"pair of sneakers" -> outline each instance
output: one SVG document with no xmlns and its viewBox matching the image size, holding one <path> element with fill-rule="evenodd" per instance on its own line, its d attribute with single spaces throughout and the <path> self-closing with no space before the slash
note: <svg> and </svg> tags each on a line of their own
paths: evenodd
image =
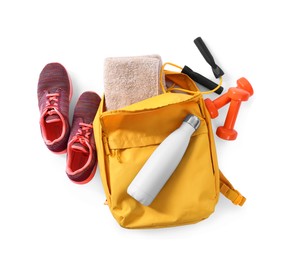
<svg viewBox="0 0 290 260">
<path fill-rule="evenodd" d="M 64 67 L 58 63 L 49 63 L 42 70 L 39 77 L 37 93 L 38 97 L 38 103 L 40 114 L 40 127 L 43 139 L 48 149 L 53 152 L 59 154 L 67 152 L 66 169 L 67 176 L 75 183 L 82 184 L 89 182 L 93 177 L 95 173 L 97 165 L 97 157 L 92 124 L 94 118 L 101 100 L 98 94 L 90 91 L 82 93 L 77 102 L 74 111 L 72 126 L 69 123 L 69 106 L 73 91 L 71 81 L 69 75 Z"/>
</svg>

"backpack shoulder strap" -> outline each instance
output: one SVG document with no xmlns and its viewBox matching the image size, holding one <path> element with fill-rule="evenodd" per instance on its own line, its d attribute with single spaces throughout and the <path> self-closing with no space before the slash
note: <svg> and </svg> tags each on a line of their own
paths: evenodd
<svg viewBox="0 0 290 260">
<path fill-rule="evenodd" d="M 227 199 L 231 200 L 233 204 L 237 205 L 242 206 L 246 200 L 246 198 L 240 194 L 240 192 L 234 189 L 233 185 L 231 184 L 223 174 L 220 170 L 220 191 Z"/>
</svg>

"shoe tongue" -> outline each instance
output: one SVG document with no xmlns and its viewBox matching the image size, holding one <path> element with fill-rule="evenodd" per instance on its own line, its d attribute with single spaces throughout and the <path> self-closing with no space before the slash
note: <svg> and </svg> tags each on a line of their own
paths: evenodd
<svg viewBox="0 0 290 260">
<path fill-rule="evenodd" d="M 47 123 L 51 123 L 60 122 L 61 120 L 58 114 L 50 114 L 52 115 L 47 115 L 45 118 L 45 122 Z"/>
<path fill-rule="evenodd" d="M 71 147 L 73 151 L 74 150 L 76 152 L 82 152 L 87 154 L 88 152 L 89 154 L 89 148 L 86 146 L 80 143 L 76 143 L 78 142 L 74 143 Z"/>
<path fill-rule="evenodd" d="M 50 109 L 52 110 L 48 110 L 45 116 L 45 122 L 49 124 L 50 123 L 54 123 L 59 122 L 61 121 L 60 117 L 54 109 Z"/>
</svg>

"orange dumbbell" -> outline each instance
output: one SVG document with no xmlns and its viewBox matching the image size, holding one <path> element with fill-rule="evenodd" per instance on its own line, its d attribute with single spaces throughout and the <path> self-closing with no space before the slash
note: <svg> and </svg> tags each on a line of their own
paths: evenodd
<svg viewBox="0 0 290 260">
<path fill-rule="evenodd" d="M 250 98 L 250 93 L 242 89 L 234 88 L 230 88 L 228 92 L 228 96 L 229 96 L 231 100 L 230 105 L 224 125 L 217 128 L 216 134 L 221 138 L 227 140 L 235 140 L 237 136 L 237 132 L 234 128 L 235 123 L 239 110 L 242 101 L 246 101 Z"/>
<path fill-rule="evenodd" d="M 252 87 L 250 83 L 244 78 L 240 78 L 237 82 L 238 87 L 233 87 L 229 89 L 227 93 L 213 101 L 206 99 L 205 102 L 207 108 L 212 118 L 218 117 L 218 109 L 230 102 L 230 106 L 227 115 L 224 125 L 217 128 L 216 134 L 221 138 L 227 140 L 235 140 L 237 136 L 237 132 L 234 127 L 239 110 L 242 101 L 247 101 L 251 95 L 252 96 L 254 92 Z"/>
<path fill-rule="evenodd" d="M 215 118 L 219 115 L 218 110 L 219 109 L 227 104 L 231 101 L 231 98 L 229 96 L 229 92 L 227 92 L 213 101 L 209 99 L 205 99 L 205 104 L 210 114 L 211 118 Z M 236 89 L 240 89 L 244 90 L 250 94 L 251 97 L 253 94 L 253 89 L 251 85 L 248 81 L 248 80 L 244 78 L 239 78 L 241 79 L 237 80 L 237 85 Z"/>
</svg>

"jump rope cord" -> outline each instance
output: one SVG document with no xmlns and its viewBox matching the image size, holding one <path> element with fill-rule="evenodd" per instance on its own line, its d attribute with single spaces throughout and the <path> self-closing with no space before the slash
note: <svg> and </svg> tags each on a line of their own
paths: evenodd
<svg viewBox="0 0 290 260">
<path fill-rule="evenodd" d="M 219 82 L 218 86 L 212 90 L 208 91 L 193 91 L 177 87 L 175 83 L 173 83 L 170 87 L 166 89 L 163 83 L 163 79 L 165 68 L 168 65 L 179 69 L 182 70 L 182 67 L 179 66 L 173 63 L 167 62 L 163 64 L 160 71 L 160 85 L 163 92 L 164 93 L 171 92 L 172 90 L 176 90 L 184 92 L 190 94 L 194 95 L 201 94 L 209 94 L 214 92 L 221 87 L 222 83 L 222 77 L 219 78 L 220 81 Z"/>
</svg>

